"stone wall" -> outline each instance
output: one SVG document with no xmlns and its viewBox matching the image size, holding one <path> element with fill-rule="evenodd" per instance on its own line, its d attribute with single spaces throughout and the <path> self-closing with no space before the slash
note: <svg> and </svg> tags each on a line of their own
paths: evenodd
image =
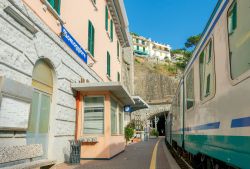
<svg viewBox="0 0 250 169">
<path fill-rule="evenodd" d="M 32 82 L 32 72 L 35 64 L 39 59 L 43 59 L 52 65 L 54 72 L 54 83 L 51 112 L 50 111 L 49 149 L 48 158 L 57 160 L 58 163 L 68 159 L 69 155 L 69 140 L 74 138 L 75 126 L 75 114 L 76 106 L 74 94 L 70 86 L 71 82 L 79 82 L 82 78 L 87 79 L 91 82 L 97 82 L 101 80 L 77 55 L 66 46 L 59 37 L 55 34 L 20 0 L 9 1 L 7 0 L 0 0 L 0 76 L 16 81 L 30 87 Z M 23 120 L 22 118 L 28 119 L 29 111 L 26 106 L 27 102 L 20 101 L 19 98 L 6 96 L 2 96 L 2 103 L 0 107 L 0 119 L 3 112 L 13 121 L 22 121 L 24 126 L 27 126 L 28 120 Z M 9 121 L 5 120 L 1 125 L 0 134 L 0 146 L 26 145 L 26 130 L 22 128 L 22 132 L 14 129 L 3 129 L 4 126 L 8 126 Z M 39 31 L 35 34 L 33 34 L 17 22 L 9 15 L 4 10 L 7 6 L 11 6 L 16 11 L 20 13 L 23 18 L 31 23 Z M 11 113 L 10 110 L 16 114 Z"/>
<path fill-rule="evenodd" d="M 128 47 L 129 48 L 124 48 L 122 53 L 123 57 L 122 62 L 122 82 L 123 84 L 127 89 L 131 95 L 134 95 L 134 70 L 133 53 L 132 48 Z"/>
<path fill-rule="evenodd" d="M 167 75 L 159 73 L 151 69 L 146 65 L 148 63 L 144 62 L 146 63 L 135 63 L 135 95 L 139 95 L 140 96 L 148 103 L 159 103 L 164 102 L 171 103 L 171 99 L 175 94 L 178 83 L 178 80 L 174 78 L 176 77 L 171 77 Z"/>
</svg>

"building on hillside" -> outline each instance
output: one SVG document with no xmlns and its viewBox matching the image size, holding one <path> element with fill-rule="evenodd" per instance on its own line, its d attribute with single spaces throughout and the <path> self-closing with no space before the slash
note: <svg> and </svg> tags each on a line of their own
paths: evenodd
<svg viewBox="0 0 250 169">
<path fill-rule="evenodd" d="M 150 40 L 144 37 L 136 35 L 136 34 L 131 33 L 133 40 L 133 47 L 135 55 L 141 56 L 144 57 L 149 57 L 150 51 Z"/>
<path fill-rule="evenodd" d="M 129 120 L 129 114 L 122 111 L 125 105 L 134 106 L 133 91 L 133 52 L 131 48 L 131 38 L 128 32 L 128 22 L 124 5 L 122 0 L 91 0 L 87 1 L 77 0 L 72 1 L 62 0 L 0 0 L 0 7 L 0 42 L 1 46 L 0 54 L 0 149 L 2 154 L 14 152 L 7 157 L 0 161 L 0 167 L 14 165 L 18 163 L 36 160 L 33 149 L 31 151 L 29 145 L 41 145 L 42 152 L 38 156 L 43 159 L 54 160 L 58 163 L 69 160 L 70 152 L 69 140 L 76 139 L 82 141 L 81 148 L 81 158 L 95 158 L 108 159 L 123 151 L 125 147 L 124 132 L 124 118 Z"/>
<path fill-rule="evenodd" d="M 172 62 L 176 63 L 178 60 L 182 60 L 184 58 L 184 54 L 175 53 L 177 54 L 173 54 L 171 55 L 172 61 Z"/>
<path fill-rule="evenodd" d="M 167 59 L 171 61 L 171 49 L 170 45 L 167 45 L 152 41 L 153 40 L 138 35 L 134 33 L 131 33 L 133 40 L 133 46 L 134 52 L 136 56 L 145 57 L 153 59 L 162 60 L 160 61 Z"/>
</svg>

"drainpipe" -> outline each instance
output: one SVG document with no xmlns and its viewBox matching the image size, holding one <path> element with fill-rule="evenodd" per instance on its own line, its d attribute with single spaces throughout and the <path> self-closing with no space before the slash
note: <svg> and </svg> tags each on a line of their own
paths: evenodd
<svg viewBox="0 0 250 169">
<path fill-rule="evenodd" d="M 81 92 L 77 91 L 76 98 L 76 119 L 75 134 L 75 139 L 76 141 L 79 137 L 78 133 L 79 133 L 78 129 L 79 119 L 80 109 L 81 105 L 79 104 L 81 104 L 80 99 L 80 93 Z"/>
</svg>

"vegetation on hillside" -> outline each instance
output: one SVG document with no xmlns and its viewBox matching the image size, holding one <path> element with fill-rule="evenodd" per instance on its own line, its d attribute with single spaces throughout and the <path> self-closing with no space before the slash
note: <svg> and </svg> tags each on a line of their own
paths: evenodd
<svg viewBox="0 0 250 169">
<path fill-rule="evenodd" d="M 184 45 L 185 46 L 184 48 L 176 49 L 172 50 L 171 53 L 172 56 L 176 56 L 176 61 L 174 62 L 172 62 L 167 59 L 164 61 L 148 61 L 148 59 L 143 57 L 135 57 L 135 64 L 140 65 L 142 65 L 153 71 L 157 73 L 160 73 L 169 76 L 178 76 L 185 68 L 192 56 L 193 51 L 197 44 L 198 44 L 201 37 L 200 33 L 199 35 L 192 36 L 187 39 Z"/>
<path fill-rule="evenodd" d="M 184 45 L 186 46 L 184 48 L 172 50 L 171 54 L 174 55 L 178 54 L 183 56 L 184 57 L 177 58 L 176 66 L 181 69 L 185 69 L 186 66 L 191 58 L 194 48 L 196 47 L 200 40 L 201 36 L 201 34 L 193 36 L 192 36 L 187 39 Z"/>
<path fill-rule="evenodd" d="M 143 65 L 143 66 L 148 68 L 150 70 L 157 73 L 163 74 L 169 76 L 176 76 L 178 72 L 178 69 L 174 63 L 170 63 L 172 62 L 165 60 L 167 61 L 163 61 L 156 63 L 158 62 L 151 62 L 149 61 L 145 58 L 139 57 L 135 57 L 135 64 L 138 65 Z"/>
</svg>

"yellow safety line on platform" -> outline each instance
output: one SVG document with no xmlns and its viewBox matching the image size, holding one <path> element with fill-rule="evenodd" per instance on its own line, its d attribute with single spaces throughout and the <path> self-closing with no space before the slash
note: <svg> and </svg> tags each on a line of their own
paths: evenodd
<svg viewBox="0 0 250 169">
<path fill-rule="evenodd" d="M 154 148 L 152 156 L 150 165 L 150 169 L 155 169 L 156 167 L 156 162 L 157 154 L 157 150 L 160 139 L 159 139 L 156 144 Z"/>
</svg>

